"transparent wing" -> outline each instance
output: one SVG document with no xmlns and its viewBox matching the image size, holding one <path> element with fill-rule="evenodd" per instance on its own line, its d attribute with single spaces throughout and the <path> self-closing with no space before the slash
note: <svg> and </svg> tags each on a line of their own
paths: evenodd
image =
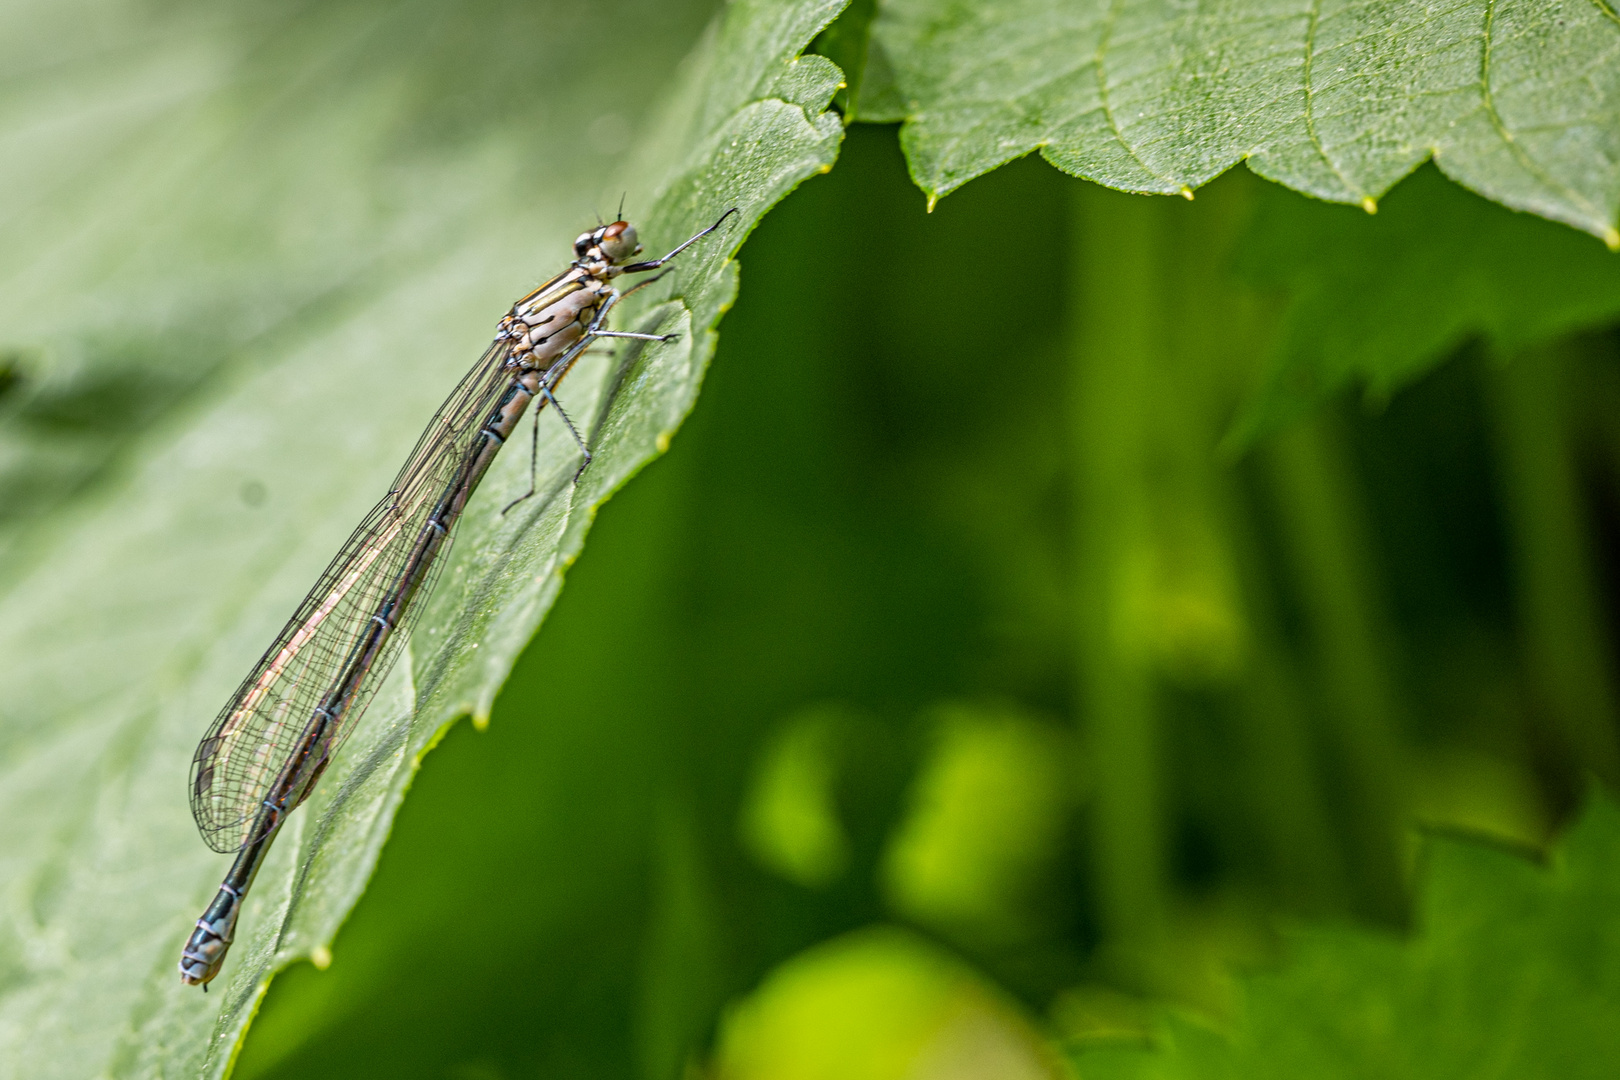
<svg viewBox="0 0 1620 1080">
<path fill-rule="evenodd" d="M 394 482 L 391 495 L 405 492 L 417 484 L 440 457 L 439 448 L 442 443 L 453 440 L 465 445 L 465 439 L 476 431 L 486 417 L 487 410 L 506 383 L 501 373 L 501 363 L 508 354 L 508 346 L 498 337 L 449 396 L 430 422 Z M 556 288 L 571 272 L 565 271 L 540 285 L 513 306 L 522 305 Z"/>
<path fill-rule="evenodd" d="M 232 852 L 255 840 L 259 811 L 321 718 L 316 712 L 375 631 L 375 617 L 397 585 L 430 528 L 426 523 L 441 499 L 461 481 L 485 419 L 512 382 L 502 365 L 510 345 L 497 339 L 470 370 L 435 415 L 385 498 L 365 517 L 199 743 L 191 769 L 191 805 L 200 834 L 215 851 Z M 392 612 L 393 627 L 338 714 L 329 718 L 312 756 L 296 767 L 302 778 L 294 804 L 307 793 L 332 753 L 353 728 L 397 657 L 441 568 L 450 536 L 438 543 L 422 581 L 401 611 Z"/>
</svg>

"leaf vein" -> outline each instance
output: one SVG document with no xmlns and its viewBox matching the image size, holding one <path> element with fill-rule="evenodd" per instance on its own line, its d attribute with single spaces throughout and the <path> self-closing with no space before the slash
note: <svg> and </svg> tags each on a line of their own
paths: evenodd
<svg viewBox="0 0 1620 1080">
<path fill-rule="evenodd" d="M 1116 117 L 1108 90 L 1105 57 L 1118 18 L 1122 0 L 1112 0 L 1107 16 L 1101 29 L 1094 59 L 1099 100 L 1110 130 L 1119 144 L 1144 172 L 1168 183 L 1175 183 L 1173 179 L 1150 167 L 1140 156 L 1135 148 L 1125 138 Z"/>
<path fill-rule="evenodd" d="M 1317 130 L 1315 112 L 1315 93 L 1313 68 L 1316 52 L 1316 38 L 1321 14 L 1321 0 L 1312 0 L 1304 45 L 1304 53 L 1302 73 L 1302 86 L 1304 97 L 1304 118 L 1307 134 L 1312 146 L 1327 166 L 1351 194 L 1366 197 L 1366 193 L 1346 176 L 1337 162 L 1328 154 Z"/>
<path fill-rule="evenodd" d="M 1483 109 L 1488 120 L 1510 155 L 1527 173 L 1571 203 L 1581 206 L 1597 221 L 1607 221 L 1606 215 L 1597 208 L 1582 194 L 1547 173 L 1519 144 L 1497 109 L 1492 89 L 1491 77 L 1493 56 L 1494 28 L 1497 0 L 1486 0 L 1483 24 L 1479 82 Z"/>
</svg>

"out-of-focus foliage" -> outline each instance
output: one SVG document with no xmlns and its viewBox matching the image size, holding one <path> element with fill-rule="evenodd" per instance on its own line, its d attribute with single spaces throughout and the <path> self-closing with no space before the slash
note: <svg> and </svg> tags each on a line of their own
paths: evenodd
<svg viewBox="0 0 1620 1080">
<path fill-rule="evenodd" d="M 894 910 L 920 923 L 975 936 L 1017 940 L 1039 925 L 1040 894 L 1074 800 L 1067 798 L 1075 775 L 1073 752 L 1055 730 L 1007 709 L 946 705 L 934 716 L 931 744 L 914 780 L 903 821 L 890 841 L 882 871 L 887 897 Z"/>
<path fill-rule="evenodd" d="M 1251 400 L 1242 419 L 1244 435 L 1282 423 L 1348 387 L 1362 387 L 1384 400 L 1468 342 L 1480 338 L 1499 361 L 1551 340 L 1612 324 L 1620 314 L 1620 260 L 1572 231 L 1526 214 L 1505 214 L 1482 199 L 1463 196 L 1434 169 L 1425 167 L 1388 195 L 1372 221 L 1349 207 L 1331 214 L 1303 200 L 1268 197 L 1258 214 L 1241 256 L 1246 278 L 1289 297 L 1267 369 L 1264 391 Z"/>
<path fill-rule="evenodd" d="M 1535 866 L 1522 855 L 1450 838 L 1430 840 L 1423 853 L 1414 938 L 1404 941 L 1368 929 L 1312 927 L 1287 935 L 1288 964 L 1277 972 L 1247 979 L 1241 1020 L 1234 1038 L 1185 1017 L 1167 1016 L 1156 1032 L 1153 1047 L 1078 1044 L 1075 1065 L 1086 1078 L 1349 1077 L 1425 1078 L 1446 1075 L 1609 1077 L 1620 1057 L 1620 940 L 1615 913 L 1620 897 L 1620 813 L 1611 802 L 1600 798 L 1556 850 L 1550 866 Z"/>
<path fill-rule="evenodd" d="M 848 841 L 836 806 L 837 743 L 846 723 L 859 723 L 835 706 L 822 705 L 788 720 L 763 752 L 741 818 L 743 840 L 760 863 L 789 880 L 807 886 L 827 885 L 848 869 Z"/>
<path fill-rule="evenodd" d="M 1013 1080 L 1043 1080 L 1062 1075 L 1049 1048 L 1010 1004 L 973 972 L 947 954 L 905 934 L 882 928 L 862 931 L 814 947 L 777 968 L 748 999 L 729 1011 L 724 1021 L 714 1073 L 728 1080 L 941 1080 L 967 1075 Z"/>
<path fill-rule="evenodd" d="M 1614 224 L 1606 8 L 1536 38 L 1495 31 L 1560 15 L 1534 4 L 1469 37 L 1470 4 L 1367 38 L 1338 10 L 1317 21 L 1366 53 L 1317 89 L 1342 104 L 1314 162 L 1342 168 L 1335 200 L 1377 196 L 1439 144 L 1441 159 L 1383 198 L 1379 214 L 1311 201 L 1239 169 L 1182 200 L 1104 191 L 1030 159 L 988 172 L 927 214 L 908 172 L 936 195 L 1043 142 L 1064 168 L 1111 145 L 1158 160 L 1174 183 L 1202 183 L 1251 144 L 1193 46 L 1234 25 L 1277 60 L 1211 74 L 1299 81 L 1299 20 L 1228 4 L 1189 21 L 1126 7 L 1107 47 L 1078 50 L 1055 5 L 856 3 L 795 60 L 840 4 L 732 3 L 705 34 L 706 5 L 159 5 L 99 23 L 68 48 L 72 10 L 2 39 L 21 64 L 13 114 L 57 119 L 6 130 L 11 205 L 0 328 L 6 667 L 1 719 L 0 1050 L 29 1075 L 218 1075 L 273 969 L 306 955 L 271 986 L 235 1065 L 238 1077 L 1063 1076 L 1067 1070 L 1288 1072 L 1311 1054 L 1375 1077 L 1383 1060 L 1461 1072 L 1513 1000 L 1555 1015 L 1520 1030 L 1535 1048 L 1611 1003 L 1612 986 L 1545 941 L 1612 938 L 1613 906 L 1559 900 L 1614 815 L 1600 807 L 1550 874 L 1474 843 L 1415 859 L 1414 826 L 1437 825 L 1543 850 L 1576 814 L 1590 777 L 1620 781 L 1613 619 L 1620 569 L 1620 443 L 1614 258 L 1594 239 L 1467 194 L 1440 173 L 1599 234 Z M 314 803 L 291 820 L 215 996 L 177 986 L 174 953 L 221 870 L 184 814 L 184 761 L 207 719 L 392 469 L 491 321 L 623 187 L 648 245 L 671 242 L 734 200 L 753 218 L 835 154 L 725 264 L 743 225 L 624 314 L 681 328 L 683 343 L 575 374 L 562 394 L 601 452 L 578 489 L 567 434 L 543 425 L 540 459 L 557 497 L 503 519 L 497 508 L 528 483 L 521 452 L 501 458 L 406 663 Z M 1137 55 L 1141 114 L 1113 136 L 1057 145 L 1073 95 L 1054 83 L 1051 114 L 1000 76 L 1065 49 L 1080 82 Z M 1554 109 L 1585 79 L 1585 113 L 1512 114 L 1522 156 L 1492 160 L 1472 113 L 1440 136 L 1430 122 L 1480 98 L 1478 78 L 1439 98 L 1424 89 L 1484 40 L 1531 66 L 1498 105 Z M 739 286 L 699 407 L 665 455 L 609 504 L 544 629 L 529 640 L 601 499 L 670 438 L 704 375 L 708 328 Z M 1525 986 L 1534 956 L 1557 994 L 1480 1003 L 1417 994 L 1413 972 L 1468 969 L 1470 989 Z M 1570 1036 L 1525 1063 L 1578 1075 L 1610 1056 Z M 1519 919 L 1513 952 L 1475 949 L 1467 919 Z M 1526 180 L 1525 160 L 1600 206 L 1590 215 Z M 826 104 L 910 122 L 909 127 L 839 126 Z M 1251 115 L 1298 135 L 1283 93 Z"/>
</svg>

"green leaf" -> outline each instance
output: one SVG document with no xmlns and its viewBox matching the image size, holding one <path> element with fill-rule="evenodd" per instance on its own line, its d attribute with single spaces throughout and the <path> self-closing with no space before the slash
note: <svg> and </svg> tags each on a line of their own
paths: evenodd
<svg viewBox="0 0 1620 1080">
<path fill-rule="evenodd" d="M 1257 394 L 1250 400 L 1234 434 L 1246 440 L 1282 424 L 1349 386 L 1362 385 L 1380 401 L 1427 372 L 1470 339 L 1482 338 L 1500 359 L 1572 333 L 1599 328 L 1620 317 L 1620 260 L 1587 238 L 1531 216 L 1507 211 L 1448 183 L 1433 168 L 1424 168 L 1389 196 L 1376 217 L 1297 198 L 1273 188 L 1261 193 L 1257 214 L 1241 242 L 1238 260 L 1243 278 L 1287 298 L 1280 327 Z"/>
<path fill-rule="evenodd" d="M 1073 802 L 1065 764 L 1074 758 L 1057 730 L 1003 703 L 987 704 L 961 702 L 941 704 L 932 715 L 933 745 L 910 793 L 908 812 L 887 846 L 882 878 L 892 908 L 922 924 L 972 940 L 1010 941 L 1041 931 L 1040 901 L 1047 898 L 1067 811 Z"/>
<path fill-rule="evenodd" d="M 279 9 L 85 1 L 9 8 L 0 41 L 7 69 L 0 174 L 0 349 L 23 357 L 30 416 L 12 412 L 3 436 L 17 476 L 59 457 L 64 490 L 46 491 L 0 535 L 0 806 L 6 918 L 0 922 L 0 1074 L 36 1077 L 222 1075 L 273 972 L 301 956 L 318 959 L 364 886 L 417 763 L 459 714 L 481 717 L 551 603 L 600 503 L 666 444 L 691 407 L 737 278 L 729 257 L 762 214 L 802 179 L 830 167 L 842 138 L 839 119 L 823 111 L 840 77 L 828 61 L 794 57 L 840 10 L 841 0 L 735 2 L 672 82 L 670 72 L 711 7 L 647 2 L 632 12 L 494 4 L 440 9 L 355 3 Z M 592 201 L 611 207 L 622 189 L 647 247 L 662 252 L 735 205 L 741 213 L 626 309 L 620 323 L 680 332 L 677 343 L 583 362 L 560 396 L 592 438 L 597 459 L 575 487 L 576 452 L 560 424 L 541 424 L 540 494 L 503 517 L 499 509 L 529 485 L 526 454 L 504 455 L 463 520 L 449 566 L 406 654 L 307 807 L 290 819 L 250 898 L 226 972 L 207 996 L 178 984 L 177 951 L 226 866 L 194 836 L 182 789 L 194 741 L 349 529 L 385 488 L 427 416 L 484 345 L 505 305 L 563 263 Z M 112 417 L 122 390 L 156 386 L 138 422 Z M 620 63 L 601 71 L 603 41 Z"/>
<path fill-rule="evenodd" d="M 718 1052 L 718 1074 L 737 1080 L 941 1080 L 951 1077 L 992 1076 L 1002 1080 L 1048 1080 L 1061 1074 L 1061 1067 L 1016 1005 L 960 960 L 918 937 L 891 927 L 875 926 L 822 943 L 777 966 L 750 997 L 734 1005 L 725 1019 Z"/>
<path fill-rule="evenodd" d="M 1286 965 L 1275 973 L 1249 978 L 1240 1029 L 1231 1038 L 1186 1018 L 1170 1016 L 1159 1030 L 1156 1047 L 1083 1046 L 1074 1053 L 1077 1067 L 1088 1080 L 1116 1077 L 1376 1077 L 1384 1080 L 1461 1076 L 1592 1078 L 1612 1076 L 1620 1047 L 1620 885 L 1620 809 L 1597 797 L 1547 867 L 1476 841 L 1436 838 L 1427 846 L 1417 936 L 1408 941 L 1365 929 L 1315 927 L 1293 934 Z"/>
<path fill-rule="evenodd" d="M 811 49 L 835 63 L 846 75 L 847 83 L 835 98 L 835 105 L 847 117 L 857 116 L 860 112 L 861 78 L 867 66 L 868 50 L 871 38 L 871 24 L 877 13 L 877 0 L 852 0 L 849 6 L 812 44 Z"/>
<path fill-rule="evenodd" d="M 838 742 L 860 718 L 837 704 L 822 702 L 786 719 L 760 756 L 739 823 L 741 840 L 760 865 L 795 883 L 811 888 L 824 888 L 849 870 L 850 842 L 836 805 Z"/>
<path fill-rule="evenodd" d="M 1026 0 L 896 0 L 884 5 L 875 24 L 860 108 L 863 119 L 905 121 L 902 138 L 913 178 L 932 202 L 989 169 L 1034 150 L 1065 172 L 1127 191 L 1186 195 L 1243 159 L 1261 175 L 1318 198 L 1373 207 L 1393 185 L 1431 156 L 1450 177 L 1499 202 L 1578 227 L 1620 248 L 1620 14 L 1608 0 L 1463 0 L 1445 5 L 1247 2 L 1231 0 L 1209 4 Z"/>
</svg>

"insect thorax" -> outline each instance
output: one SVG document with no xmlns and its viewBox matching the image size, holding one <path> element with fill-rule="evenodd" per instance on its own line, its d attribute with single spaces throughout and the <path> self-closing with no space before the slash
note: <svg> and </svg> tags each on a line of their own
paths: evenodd
<svg viewBox="0 0 1620 1080">
<path fill-rule="evenodd" d="M 544 289 L 518 303 L 502 323 L 502 331 L 513 340 L 513 347 L 506 365 L 524 369 L 545 368 L 582 339 L 613 289 L 608 281 L 576 270 L 549 288 Z"/>
</svg>

